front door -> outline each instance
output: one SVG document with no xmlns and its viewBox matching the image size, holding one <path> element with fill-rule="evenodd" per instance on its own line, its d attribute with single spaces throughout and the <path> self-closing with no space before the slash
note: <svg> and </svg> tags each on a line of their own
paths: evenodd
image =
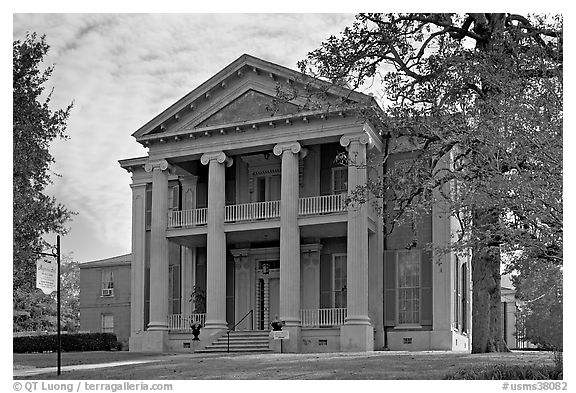
<svg viewBox="0 0 576 393">
<path fill-rule="evenodd" d="M 256 292 L 257 296 L 256 303 L 256 321 L 255 326 L 260 330 L 270 330 L 270 323 L 276 316 L 280 317 L 280 309 L 279 305 L 280 295 L 279 296 L 280 283 L 279 260 L 265 260 L 258 263 L 259 267 L 257 274 L 256 286 L 257 284 Z"/>
</svg>

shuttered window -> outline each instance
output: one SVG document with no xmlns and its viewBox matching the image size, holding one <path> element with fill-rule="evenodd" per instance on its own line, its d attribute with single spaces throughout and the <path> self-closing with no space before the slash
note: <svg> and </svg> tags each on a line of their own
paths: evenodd
<svg viewBox="0 0 576 393">
<path fill-rule="evenodd" d="M 180 265 L 169 265 L 169 314 L 180 314 L 180 304 L 181 300 L 180 287 Z"/>
<path fill-rule="evenodd" d="M 332 268 L 333 277 L 332 284 L 333 282 L 333 308 L 347 308 L 347 266 L 347 259 L 346 254 L 333 254 L 333 270 Z"/>
</svg>

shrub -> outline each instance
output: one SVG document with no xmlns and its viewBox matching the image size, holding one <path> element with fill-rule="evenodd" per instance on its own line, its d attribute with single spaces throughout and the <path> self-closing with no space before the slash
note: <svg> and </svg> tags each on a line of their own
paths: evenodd
<svg viewBox="0 0 576 393">
<path fill-rule="evenodd" d="M 111 333 L 78 333 L 74 334 L 61 334 L 61 350 L 66 352 L 75 351 L 109 351 L 118 349 L 118 343 L 116 335 Z M 50 334 L 48 335 L 35 336 L 13 337 L 13 353 L 30 353 L 53 352 L 57 351 L 57 334 Z"/>
<path fill-rule="evenodd" d="M 497 364 L 496 365 L 474 366 L 461 368 L 454 372 L 448 374 L 443 378 L 452 380 L 456 379 L 473 380 L 555 380 L 562 379 L 562 369 L 556 366 L 540 365 L 515 365 Z"/>
</svg>

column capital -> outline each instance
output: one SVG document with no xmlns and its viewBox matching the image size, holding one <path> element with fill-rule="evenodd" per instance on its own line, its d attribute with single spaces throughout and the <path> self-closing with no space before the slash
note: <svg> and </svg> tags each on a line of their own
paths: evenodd
<svg viewBox="0 0 576 393">
<path fill-rule="evenodd" d="M 373 144 L 372 138 L 365 132 L 363 131 L 358 133 L 348 134 L 343 135 L 340 139 L 340 143 L 342 147 L 347 147 L 354 142 L 358 142 L 359 144 L 372 146 Z"/>
<path fill-rule="evenodd" d="M 281 156 L 284 151 L 290 151 L 294 154 L 300 153 L 301 158 L 305 158 L 308 152 L 307 149 L 302 147 L 298 141 L 294 141 L 292 142 L 286 142 L 280 143 L 274 146 L 273 151 L 276 156 Z"/>
<path fill-rule="evenodd" d="M 227 156 L 224 152 L 220 151 L 218 152 L 212 152 L 206 153 L 202 155 L 200 160 L 203 165 L 208 165 L 210 161 L 215 160 L 220 164 L 225 163 L 226 166 L 229 167 L 233 164 L 233 160 L 232 158 Z"/>
<path fill-rule="evenodd" d="M 167 162 L 168 161 L 164 159 L 160 159 L 158 160 L 149 160 L 144 166 L 145 171 L 149 173 L 150 172 L 157 168 L 161 170 L 161 171 L 168 170 L 172 170 L 173 166 Z"/>
</svg>

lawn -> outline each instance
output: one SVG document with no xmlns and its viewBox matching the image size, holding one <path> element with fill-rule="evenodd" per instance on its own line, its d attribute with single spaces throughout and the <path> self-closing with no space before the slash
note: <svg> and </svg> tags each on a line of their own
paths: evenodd
<svg viewBox="0 0 576 393">
<path fill-rule="evenodd" d="M 121 367 L 84 370 L 64 371 L 59 378 L 53 373 L 27 377 L 31 379 L 73 379 L 77 380 L 92 379 L 146 380 L 169 379 L 184 380 L 193 379 L 377 379 L 443 379 L 447 373 L 468 365 L 508 364 L 527 365 L 553 364 L 551 352 L 519 352 L 488 354 L 474 354 L 447 352 L 380 352 L 358 353 L 306 354 L 252 354 L 216 355 L 194 354 L 158 355 L 135 354 L 123 352 L 77 354 L 69 353 L 63 355 L 63 366 L 73 364 L 84 364 L 126 360 L 146 359 L 155 361 L 143 364 L 125 365 Z M 38 354 L 34 355 L 15 355 L 14 366 L 22 365 L 44 367 L 56 358 L 53 354 Z"/>
</svg>

